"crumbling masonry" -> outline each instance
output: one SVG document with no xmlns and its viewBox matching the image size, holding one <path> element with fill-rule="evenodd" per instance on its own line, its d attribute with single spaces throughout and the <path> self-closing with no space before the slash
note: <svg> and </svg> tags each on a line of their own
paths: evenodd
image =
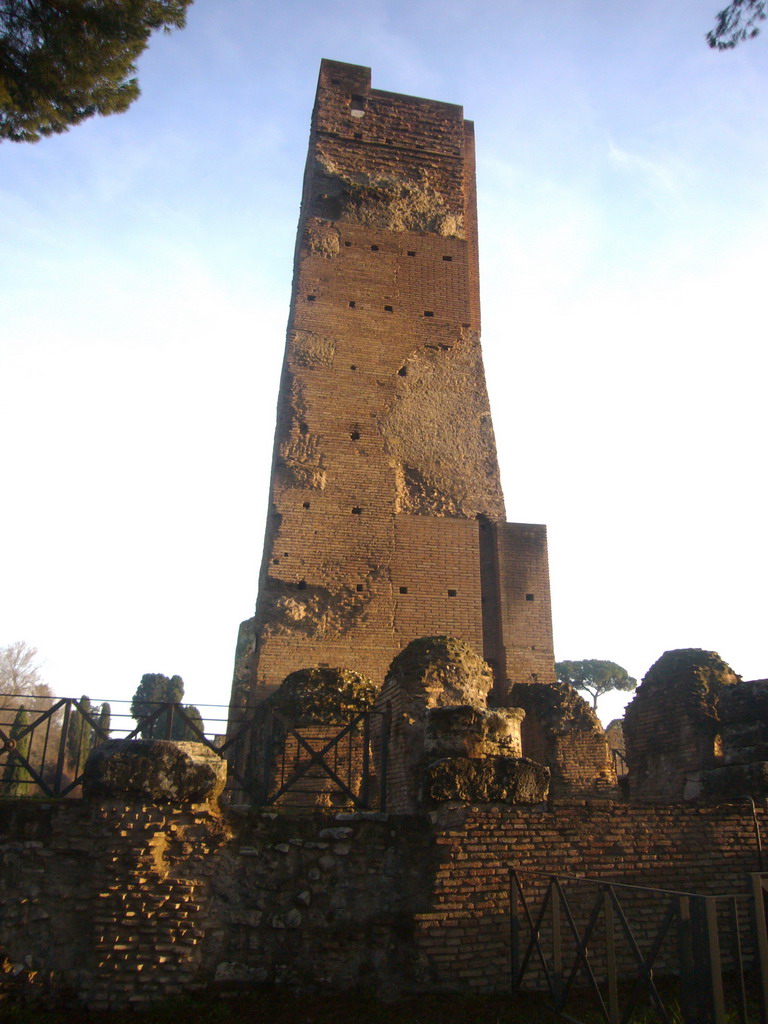
<svg viewBox="0 0 768 1024">
<path fill-rule="evenodd" d="M 545 527 L 506 523 L 481 353 L 473 127 L 459 106 L 371 89 L 370 69 L 323 60 L 313 116 L 296 250 L 294 282 L 275 440 L 270 504 L 256 615 L 241 627 L 232 703 L 238 712 L 263 700 L 290 672 L 308 667 L 341 666 L 357 670 L 381 686 L 392 659 L 414 638 L 443 633 L 469 643 L 494 667 L 494 697 L 503 700 L 511 684 L 555 681 Z"/>
<path fill-rule="evenodd" d="M 389 803 L 371 814 L 333 803 L 322 779 L 299 814 L 289 798 L 270 810 L 219 803 L 226 765 L 201 744 L 150 741 L 105 743 L 88 758 L 82 800 L 0 799 L 0 998 L 77 999 L 95 1009 L 138 1007 L 204 985 L 282 984 L 306 990 L 364 987 L 380 993 L 509 991 L 511 957 L 509 867 L 733 896 L 741 904 L 741 935 L 748 949 L 746 873 L 765 867 L 759 839 L 768 784 L 768 680 L 744 682 L 712 651 L 668 651 L 647 674 L 626 716 L 626 761 L 621 801 L 601 727 L 583 699 L 554 680 L 544 527 L 506 524 L 480 353 L 472 132 L 459 107 L 372 90 L 367 69 L 325 61 L 321 67 L 298 235 L 295 277 L 275 444 L 271 501 L 256 616 L 242 626 L 233 691 L 233 722 L 268 754 L 271 717 L 302 723 L 289 756 L 306 737 L 319 746 L 362 711 L 385 724 L 390 760 L 373 765 L 388 787 Z M 633 929 L 643 951 L 656 942 L 662 909 L 656 899 L 637 896 Z M 580 921 L 593 912 L 583 900 L 575 909 Z M 350 756 L 351 776 L 362 777 L 362 766 Z M 619 969 L 637 968 L 631 955 Z"/>
</svg>

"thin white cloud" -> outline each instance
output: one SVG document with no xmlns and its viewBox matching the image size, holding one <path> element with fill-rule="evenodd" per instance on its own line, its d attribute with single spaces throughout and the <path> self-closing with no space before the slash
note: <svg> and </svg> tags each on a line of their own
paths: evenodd
<svg viewBox="0 0 768 1024">
<path fill-rule="evenodd" d="M 667 163 L 631 152 L 608 140 L 608 154 L 611 164 L 615 167 L 633 174 L 644 180 L 654 188 L 669 193 L 677 192 L 680 186 L 679 173 Z"/>
</svg>

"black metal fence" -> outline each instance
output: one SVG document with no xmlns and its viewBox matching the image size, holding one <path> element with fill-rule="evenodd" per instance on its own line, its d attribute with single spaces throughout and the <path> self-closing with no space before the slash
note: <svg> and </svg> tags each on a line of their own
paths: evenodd
<svg viewBox="0 0 768 1024">
<path fill-rule="evenodd" d="M 137 718 L 131 715 L 129 701 L 113 701 L 96 707 L 82 699 L 0 694 L 0 796 L 79 797 L 85 764 L 89 754 L 108 739 L 175 739 L 202 743 L 228 762 L 228 779 L 224 797 L 230 802 L 262 805 L 333 806 L 383 810 L 386 806 L 386 729 L 380 728 L 380 714 L 363 712 L 347 723 L 298 724 L 273 711 L 257 715 L 252 708 L 234 712 L 225 706 L 201 705 L 194 709 L 168 702 L 148 704 L 146 713 Z"/>
<path fill-rule="evenodd" d="M 768 875 L 752 875 L 751 895 L 711 895 L 642 887 L 613 881 L 510 870 L 510 912 L 512 948 L 512 989 L 516 992 L 528 985 L 547 988 L 555 1012 L 578 1024 L 572 1009 L 575 1001 L 583 1005 L 585 991 L 605 1024 L 627 1024 L 639 1011 L 667 1024 L 681 1019 L 687 1024 L 725 1024 L 734 1021 L 749 1024 L 748 981 L 761 1006 L 761 1024 L 768 1024 L 768 933 L 766 929 L 765 903 Z M 745 943 L 752 947 L 745 957 Z"/>
<path fill-rule="evenodd" d="M 386 811 L 387 750 L 389 722 L 387 713 L 369 711 L 357 713 L 344 724 L 294 721 L 267 705 L 265 711 L 257 720 L 255 750 L 257 754 L 252 775 L 254 800 L 259 804 L 301 807 L 346 807 L 363 810 Z"/>
</svg>

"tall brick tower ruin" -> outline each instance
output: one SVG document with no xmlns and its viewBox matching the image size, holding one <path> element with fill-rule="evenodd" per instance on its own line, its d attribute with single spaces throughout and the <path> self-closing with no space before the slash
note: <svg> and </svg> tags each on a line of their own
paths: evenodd
<svg viewBox="0 0 768 1024">
<path fill-rule="evenodd" d="M 393 657 L 414 638 L 445 633 L 467 641 L 492 664 L 499 699 L 513 682 L 554 682 L 549 588 L 545 527 L 507 523 L 481 355 L 473 128 L 459 106 L 372 89 L 368 68 L 322 61 L 304 180 L 284 367 L 278 406 L 269 513 L 255 617 L 241 626 L 233 692 L 234 709 L 258 703 L 296 669 L 317 666 L 354 668 L 381 684 Z"/>
</svg>

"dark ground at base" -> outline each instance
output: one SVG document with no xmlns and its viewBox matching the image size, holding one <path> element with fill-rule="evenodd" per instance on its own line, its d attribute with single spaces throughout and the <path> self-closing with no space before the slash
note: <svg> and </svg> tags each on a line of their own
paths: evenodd
<svg viewBox="0 0 768 1024">
<path fill-rule="evenodd" d="M 283 989 L 265 989 L 246 993 L 212 991 L 170 999 L 150 1009 L 118 1012 L 90 1012 L 79 1007 L 45 1012 L 37 1006 L 0 1001 L 0 1023 L 5 1024 L 556 1024 L 564 1019 L 553 1013 L 544 994 L 473 996 L 451 994 L 414 996 L 386 1002 L 367 994 L 345 993 L 301 997 Z M 599 1024 L 603 1019 L 592 997 L 584 991 L 572 994 L 567 1007 L 571 1018 L 593 1024 Z M 682 1021 L 675 994 L 660 986 L 671 1021 L 677 1024 Z M 660 1019 L 649 1005 L 632 1015 L 633 1024 L 652 1024 Z M 751 994 L 746 1020 L 757 1022 L 760 1018 L 755 993 Z M 726 995 L 730 1008 L 726 1019 L 734 1024 L 739 1020 L 733 991 Z M 620 992 L 620 1004 L 625 1007 L 628 990 Z"/>
<path fill-rule="evenodd" d="M 384 1024 L 553 1024 L 557 1019 L 539 996 L 518 997 L 437 995 L 413 997 L 391 1002 L 378 1001 L 368 996 L 344 994 L 332 997 L 296 997 L 289 993 L 272 990 L 245 996 L 203 995 L 170 1000 L 150 1010 L 117 1012 L 89 1012 L 80 1008 L 45 1012 L 31 1006 L 0 1006 L 0 1019 L 5 1024 L 252 1024 Z"/>
</svg>

